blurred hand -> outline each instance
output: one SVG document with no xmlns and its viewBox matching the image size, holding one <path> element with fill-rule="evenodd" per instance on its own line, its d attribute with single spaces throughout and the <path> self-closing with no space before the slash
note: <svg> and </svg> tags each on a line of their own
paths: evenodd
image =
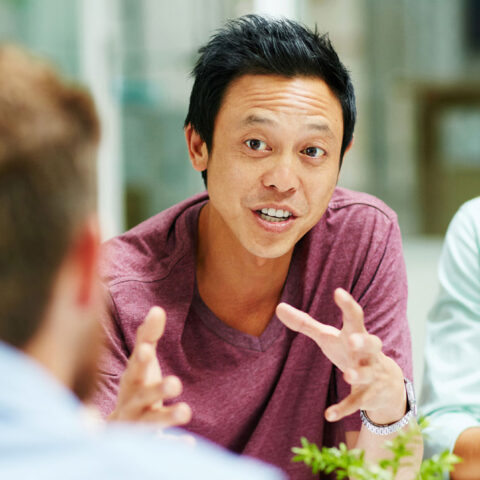
<svg viewBox="0 0 480 480">
<path fill-rule="evenodd" d="M 343 372 L 345 381 L 352 386 L 351 394 L 337 404 L 329 407 L 324 414 L 328 421 L 337 421 L 360 409 L 365 410 L 372 421 L 379 424 L 388 424 L 400 420 L 406 412 L 406 396 L 402 370 L 394 361 L 382 353 L 382 341 L 376 336 L 370 335 L 365 328 L 363 310 L 350 294 L 340 288 L 335 291 L 334 300 L 342 312 L 343 326 L 341 330 L 329 325 L 325 325 L 315 320 L 307 314 L 285 303 L 278 304 L 276 311 L 277 316 L 288 328 L 306 335 L 315 341 L 327 358 Z"/>
<path fill-rule="evenodd" d="M 126 369 L 121 378 L 115 410 L 111 414 L 107 419 L 114 421 L 129 421 L 152 422 L 158 424 L 164 428 L 183 425 L 189 422 L 191 418 L 191 409 L 187 404 L 182 402 L 171 406 L 164 406 L 163 401 L 178 396 L 182 390 L 182 385 L 178 377 L 174 376 L 163 377 L 156 353 L 157 344 L 165 329 L 166 317 L 165 311 L 159 307 L 152 307 L 142 325 L 138 328 L 135 346 Z"/>
</svg>

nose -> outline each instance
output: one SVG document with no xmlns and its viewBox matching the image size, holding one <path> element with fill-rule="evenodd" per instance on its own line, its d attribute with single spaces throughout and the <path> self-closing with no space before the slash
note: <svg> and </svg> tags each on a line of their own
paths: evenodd
<svg viewBox="0 0 480 480">
<path fill-rule="evenodd" d="M 294 161 L 296 160 L 287 155 L 280 156 L 276 156 L 276 158 L 272 158 L 272 164 L 268 170 L 263 174 L 262 181 L 263 185 L 268 189 L 272 189 L 280 193 L 294 193 L 299 187 L 299 179 L 294 167 Z"/>
</svg>

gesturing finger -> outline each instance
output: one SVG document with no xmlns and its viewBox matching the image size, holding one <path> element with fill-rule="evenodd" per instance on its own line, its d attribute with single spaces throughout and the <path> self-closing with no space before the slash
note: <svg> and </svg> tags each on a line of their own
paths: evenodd
<svg viewBox="0 0 480 480">
<path fill-rule="evenodd" d="M 381 352 L 382 348 L 382 342 L 380 338 L 374 335 L 366 333 L 352 333 L 349 338 L 349 343 L 353 350 L 355 352 L 361 355 L 376 355 Z"/>
<path fill-rule="evenodd" d="M 128 361 L 127 367 L 122 378 L 125 382 L 141 384 L 146 383 L 146 379 L 148 376 L 148 371 L 151 367 L 150 366 L 151 362 L 154 361 L 155 355 L 155 350 L 152 344 L 144 343 L 142 344 L 136 344 L 133 352 Z"/>
<path fill-rule="evenodd" d="M 157 306 L 153 306 L 149 311 L 144 321 L 137 330 L 136 341 L 136 345 L 138 344 L 147 343 L 156 344 L 163 334 L 165 328 L 166 318 L 165 310 Z"/>
<path fill-rule="evenodd" d="M 353 392 L 339 403 L 328 408 L 325 412 L 325 418 L 331 422 L 340 420 L 345 417 L 356 412 L 358 410 L 362 408 L 361 403 L 363 393 L 359 390 Z"/>
<path fill-rule="evenodd" d="M 382 350 L 382 342 L 377 336 L 366 333 L 354 333 L 349 336 L 348 341 L 353 353 L 352 360 L 353 358 L 353 366 L 363 367 L 364 366 L 373 365 L 377 362 Z"/>
<path fill-rule="evenodd" d="M 306 313 L 299 310 L 286 303 L 280 303 L 275 310 L 278 317 L 288 328 L 301 333 L 321 344 L 325 337 L 338 336 L 339 330 L 331 326 L 323 324 L 315 320 Z"/>
<path fill-rule="evenodd" d="M 161 377 L 161 370 L 156 357 L 156 351 L 157 343 L 163 334 L 165 328 L 166 318 L 164 310 L 159 307 L 152 307 L 146 317 L 144 321 L 137 330 L 137 335 L 136 342 L 125 373 L 127 381 L 135 383 L 150 384 L 160 381 Z"/>
<path fill-rule="evenodd" d="M 191 408 L 184 401 L 177 404 L 159 409 L 152 409 L 147 411 L 141 416 L 140 421 L 156 423 L 165 428 L 184 425 L 188 423 L 191 420 L 192 414 Z"/>
<path fill-rule="evenodd" d="M 375 373 L 374 368 L 370 366 L 365 366 L 367 367 L 351 368 L 347 369 L 344 373 L 344 377 L 345 381 L 351 385 L 367 385 L 373 382 L 375 378 Z"/>
<path fill-rule="evenodd" d="M 163 378 L 162 381 L 154 385 L 144 387 L 137 389 L 136 394 L 124 408 L 128 410 L 129 415 L 135 418 L 139 417 L 142 413 L 144 411 L 156 405 L 162 406 L 164 400 L 170 399 L 180 395 L 182 389 L 182 385 L 179 379 L 173 376 Z"/>
<path fill-rule="evenodd" d="M 334 293 L 334 298 L 335 302 L 342 312 L 344 328 L 352 332 L 365 332 L 363 309 L 348 292 L 341 288 L 337 288 Z"/>
</svg>

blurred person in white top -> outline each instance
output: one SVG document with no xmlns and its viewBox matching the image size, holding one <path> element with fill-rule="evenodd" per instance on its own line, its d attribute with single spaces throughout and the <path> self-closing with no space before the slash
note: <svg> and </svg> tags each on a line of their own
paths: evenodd
<svg viewBox="0 0 480 480">
<path fill-rule="evenodd" d="M 427 338 L 425 350 L 425 369 L 421 401 L 422 414 L 428 415 L 430 425 L 428 435 L 425 441 L 425 455 L 428 457 L 446 450 L 452 451 L 463 459 L 451 474 L 453 480 L 476 479 L 480 477 L 480 196 L 464 204 L 455 215 L 447 231 L 439 266 L 440 290 L 434 306 L 429 315 L 427 326 Z"/>
</svg>

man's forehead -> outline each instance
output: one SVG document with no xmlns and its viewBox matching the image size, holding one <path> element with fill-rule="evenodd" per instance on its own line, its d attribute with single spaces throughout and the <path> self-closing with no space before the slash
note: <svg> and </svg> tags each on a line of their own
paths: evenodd
<svg viewBox="0 0 480 480">
<path fill-rule="evenodd" d="M 263 125 L 274 128 L 278 126 L 280 122 L 275 117 L 271 117 L 267 114 L 263 113 L 255 114 L 257 113 L 251 113 L 238 120 L 241 126 L 246 126 L 244 127 L 259 125 Z M 315 118 L 311 118 L 307 117 L 302 124 L 302 128 L 306 130 L 322 134 L 335 139 L 335 135 L 330 127 L 329 123 L 326 119 L 321 117 Z"/>
<path fill-rule="evenodd" d="M 246 74 L 233 81 L 227 89 L 221 108 L 232 108 L 246 113 L 239 120 L 248 123 L 268 123 L 274 120 L 268 111 L 300 112 L 308 116 L 331 117 L 342 116 L 341 106 L 339 100 L 324 81 L 318 77 L 310 77 L 302 76 L 286 77 L 275 75 L 260 75 Z M 322 130 L 326 129 L 321 122 L 316 120 L 310 122 L 313 129 Z M 253 112 L 247 113 L 248 109 Z"/>
</svg>

